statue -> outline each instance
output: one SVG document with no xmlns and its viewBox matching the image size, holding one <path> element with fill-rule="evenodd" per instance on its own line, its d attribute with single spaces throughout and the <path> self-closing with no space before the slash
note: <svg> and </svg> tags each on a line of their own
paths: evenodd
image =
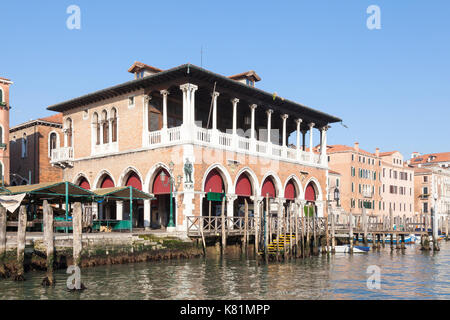
<svg viewBox="0 0 450 320">
<path fill-rule="evenodd" d="M 185 180 L 186 183 L 193 183 L 192 178 L 193 166 L 191 162 L 190 162 L 188 158 L 186 158 L 186 161 L 184 166 Z"/>
</svg>

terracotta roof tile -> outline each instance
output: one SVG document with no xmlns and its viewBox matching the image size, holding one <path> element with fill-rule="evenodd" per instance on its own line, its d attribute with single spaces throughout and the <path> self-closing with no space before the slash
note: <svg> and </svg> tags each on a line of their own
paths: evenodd
<svg viewBox="0 0 450 320">
<path fill-rule="evenodd" d="M 60 113 L 47 117 L 38 119 L 40 120 L 50 122 L 62 124 L 63 120 L 63 116 L 62 113 Z"/>
<path fill-rule="evenodd" d="M 410 164 L 413 165 L 431 163 L 447 162 L 450 161 L 450 152 L 446 152 L 442 153 L 437 153 L 422 155 L 418 156 L 415 158 L 410 159 Z M 429 158 L 431 157 L 436 157 L 433 159 Z"/>
<path fill-rule="evenodd" d="M 160 72 L 164 71 L 160 69 L 143 63 L 141 62 L 136 61 L 129 69 L 128 72 L 133 73 L 134 73 L 136 69 L 145 69 L 150 70 L 154 72 Z"/>
<path fill-rule="evenodd" d="M 344 152 L 348 151 L 357 152 L 354 148 L 355 147 L 352 147 L 344 145 L 328 145 L 327 148 L 327 153 L 330 154 L 340 152 Z M 377 156 L 373 153 L 371 153 L 360 148 L 358 152 L 370 156 Z"/>
<path fill-rule="evenodd" d="M 253 77 L 256 82 L 261 80 L 261 78 L 257 75 L 255 71 L 251 70 L 249 71 L 234 75 L 227 77 L 233 80 L 237 80 L 248 77 Z"/>
</svg>

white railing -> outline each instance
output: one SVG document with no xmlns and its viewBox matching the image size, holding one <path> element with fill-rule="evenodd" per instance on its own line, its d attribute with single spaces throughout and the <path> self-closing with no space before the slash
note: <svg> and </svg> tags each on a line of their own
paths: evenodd
<svg viewBox="0 0 450 320">
<path fill-rule="evenodd" d="M 53 163 L 58 162 L 73 161 L 73 147 L 61 147 L 63 148 L 53 149 L 52 151 L 51 158 L 51 162 Z"/>
<path fill-rule="evenodd" d="M 169 142 L 180 141 L 181 139 L 181 127 L 176 127 L 168 129 L 168 136 Z"/>
<path fill-rule="evenodd" d="M 159 144 L 162 142 L 161 137 L 161 129 L 160 131 L 156 131 L 152 132 L 149 133 L 149 143 L 150 145 Z"/>
<path fill-rule="evenodd" d="M 284 159 L 297 162 L 313 164 L 321 164 L 320 155 L 291 148 L 287 148 L 274 144 L 270 144 L 267 142 L 250 140 L 250 138 L 238 136 L 234 137 L 230 134 L 194 126 L 191 138 L 189 132 L 182 131 L 183 127 L 177 127 L 171 128 L 166 131 L 162 130 L 149 133 L 149 137 L 148 146 L 153 148 L 162 145 L 172 144 L 186 140 L 192 139 L 197 143 L 204 145 L 215 145 L 212 147 L 217 147 L 239 152 L 252 153 L 279 159 Z"/>
</svg>

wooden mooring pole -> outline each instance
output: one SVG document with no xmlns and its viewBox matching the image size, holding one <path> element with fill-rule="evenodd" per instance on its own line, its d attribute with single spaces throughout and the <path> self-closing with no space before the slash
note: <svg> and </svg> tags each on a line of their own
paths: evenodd
<svg viewBox="0 0 450 320">
<path fill-rule="evenodd" d="M 244 204 L 244 212 L 245 210 L 244 217 L 244 247 L 245 253 L 247 256 L 248 250 L 248 202 L 246 198 L 245 197 Z"/>
<path fill-rule="evenodd" d="M 225 254 L 226 244 L 226 231 L 225 226 L 226 228 L 225 215 L 225 198 L 224 196 L 222 200 L 221 215 L 221 230 L 222 238 L 221 254 L 223 255 Z"/>
<path fill-rule="evenodd" d="M 73 263 L 75 266 L 80 267 L 81 265 L 82 239 L 82 210 L 81 203 L 75 203 L 73 209 Z"/>
<path fill-rule="evenodd" d="M 5 258 L 6 260 L 6 233 L 7 217 L 7 213 L 6 209 L 2 206 L 0 204 L 0 277 L 6 277 Z"/>
<path fill-rule="evenodd" d="M 351 255 L 353 252 L 353 218 L 351 210 L 350 209 L 349 216 L 349 235 L 350 251 Z"/>
<path fill-rule="evenodd" d="M 17 236 L 17 272 L 15 276 L 15 281 L 25 281 L 24 274 L 24 259 L 26 239 L 27 215 L 26 207 L 22 205 L 19 211 L 19 220 Z"/>
<path fill-rule="evenodd" d="M 269 195 L 268 193 L 266 196 L 266 209 L 264 212 L 264 250 L 265 260 L 267 264 L 268 262 L 268 238 L 269 240 L 268 233 L 268 220 L 270 208 Z"/>
<path fill-rule="evenodd" d="M 55 283 L 53 274 L 54 268 L 54 227 L 53 208 L 49 205 L 47 200 L 44 200 L 43 207 L 43 213 L 44 235 L 44 241 L 46 248 L 46 266 L 47 270 L 46 277 L 41 284 L 44 286 L 53 286 Z"/>
<path fill-rule="evenodd" d="M 434 207 L 431 208 L 432 224 L 432 228 L 433 246 L 433 250 L 436 251 L 440 251 L 439 245 L 438 242 L 438 218 Z"/>
<path fill-rule="evenodd" d="M 333 213 L 331 211 L 330 215 L 331 221 L 331 252 L 334 253 L 335 253 L 335 247 L 336 243 L 335 236 L 335 217 Z"/>
</svg>

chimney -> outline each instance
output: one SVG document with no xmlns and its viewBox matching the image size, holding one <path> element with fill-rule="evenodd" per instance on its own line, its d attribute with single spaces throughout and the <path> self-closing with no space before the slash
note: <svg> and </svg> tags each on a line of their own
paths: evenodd
<svg viewBox="0 0 450 320">
<path fill-rule="evenodd" d="M 375 153 L 378 158 L 380 155 L 380 149 L 378 148 L 376 148 L 376 152 Z"/>
<path fill-rule="evenodd" d="M 354 148 L 358 153 L 359 149 L 359 143 L 357 142 L 355 142 L 354 147 Z"/>
<path fill-rule="evenodd" d="M 411 156 L 412 159 L 417 157 L 421 155 L 419 152 L 413 152 Z"/>
</svg>

